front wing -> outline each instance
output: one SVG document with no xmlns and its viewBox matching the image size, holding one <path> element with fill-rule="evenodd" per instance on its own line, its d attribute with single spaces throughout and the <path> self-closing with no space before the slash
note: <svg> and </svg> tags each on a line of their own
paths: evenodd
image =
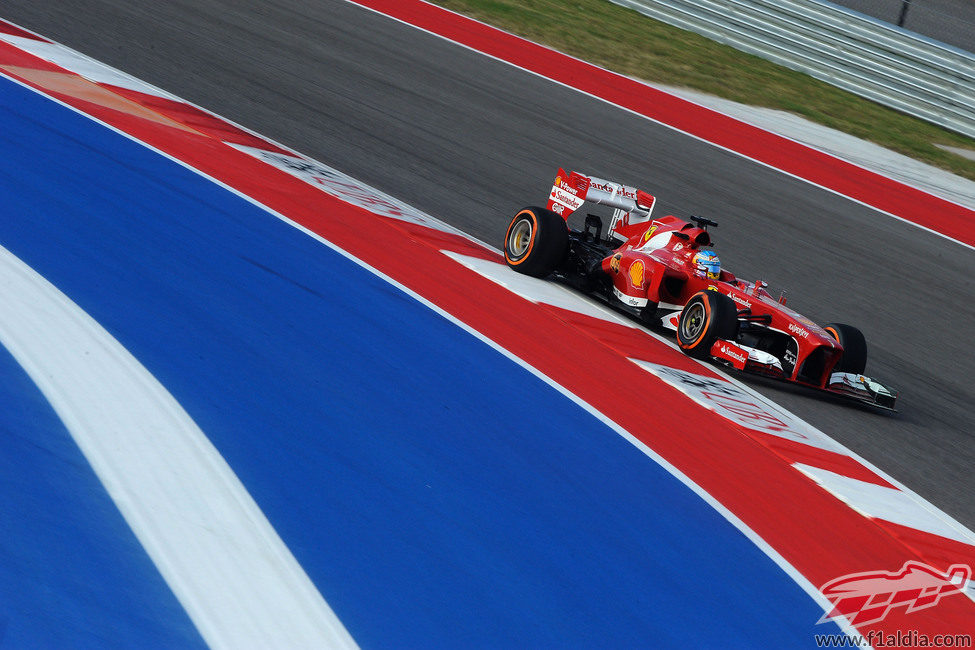
<svg viewBox="0 0 975 650">
<path fill-rule="evenodd" d="M 897 391 L 872 378 L 860 374 L 841 372 L 832 372 L 826 386 L 820 386 L 799 381 L 795 383 L 861 402 L 879 408 L 893 411 L 897 395 Z M 783 370 L 778 359 L 769 353 L 726 340 L 718 339 L 712 346 L 710 353 L 712 359 L 743 371 L 788 381 L 793 381 Z"/>
</svg>

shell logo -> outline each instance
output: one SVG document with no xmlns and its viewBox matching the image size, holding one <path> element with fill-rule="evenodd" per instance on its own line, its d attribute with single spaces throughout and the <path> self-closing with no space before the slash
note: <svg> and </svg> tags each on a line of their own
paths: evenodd
<svg viewBox="0 0 975 650">
<path fill-rule="evenodd" d="M 632 285 L 639 288 L 643 287 L 645 271 L 643 262 L 639 260 L 635 260 L 629 267 L 629 275 Z"/>
</svg>

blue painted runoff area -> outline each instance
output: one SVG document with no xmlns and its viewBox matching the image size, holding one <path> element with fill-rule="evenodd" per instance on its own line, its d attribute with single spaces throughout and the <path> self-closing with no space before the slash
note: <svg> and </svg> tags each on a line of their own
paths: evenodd
<svg viewBox="0 0 975 650">
<path fill-rule="evenodd" d="M 597 419 L 512 361 L 407 295 L 296 229 L 162 156 L 12 83 L 0 79 L 0 243 L 38 271 L 103 325 L 172 393 L 220 451 L 353 637 L 364 647 L 812 647 L 815 632 L 838 632 L 834 624 L 814 625 L 823 612 L 784 572 L 699 497 Z M 2 536 L 8 557 L 25 557 L 21 566 L 0 562 L 0 620 L 9 638 L 45 641 L 54 617 L 71 618 L 77 646 L 89 640 L 78 620 L 128 618 L 126 628 L 182 643 L 185 628 L 151 571 L 103 571 L 104 553 L 132 565 L 145 563 L 105 503 L 105 495 L 12 360 L 2 359 L 2 457 L 29 456 L 33 469 L 3 475 L 3 521 L 24 531 Z M 68 536 L 110 540 L 62 551 Z"/>
<path fill-rule="evenodd" d="M 0 345 L 0 558 L 0 648 L 185 648 L 204 647 L 202 639 L 45 398 L 7 351 Z"/>
</svg>

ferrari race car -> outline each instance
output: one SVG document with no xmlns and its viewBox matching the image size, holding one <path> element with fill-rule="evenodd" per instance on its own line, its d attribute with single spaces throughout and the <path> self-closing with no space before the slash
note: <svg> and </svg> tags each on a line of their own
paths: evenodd
<svg viewBox="0 0 975 650">
<path fill-rule="evenodd" d="M 551 276 L 640 320 L 644 325 L 675 330 L 679 348 L 689 356 L 849 397 L 885 409 L 893 410 L 897 392 L 864 374 L 868 349 L 863 335 L 857 328 L 836 322 L 821 326 L 785 306 L 785 297 L 772 298 L 764 281 L 747 282 L 721 267 L 707 228 L 718 224 L 708 219 L 692 216 L 687 222 L 672 215 L 651 219 L 655 198 L 645 191 L 576 172 L 567 173 L 560 168 L 545 208 L 528 206 L 516 213 L 505 234 L 504 255 L 510 269 L 539 278 Z M 587 214 L 582 232 L 569 229 L 567 219 L 587 202 L 613 208 L 610 225 L 604 236 L 602 216 Z"/>
</svg>

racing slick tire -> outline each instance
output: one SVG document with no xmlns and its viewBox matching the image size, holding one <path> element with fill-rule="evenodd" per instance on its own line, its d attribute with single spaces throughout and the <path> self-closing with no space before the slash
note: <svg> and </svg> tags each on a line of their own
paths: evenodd
<svg viewBox="0 0 975 650">
<path fill-rule="evenodd" d="M 864 336 L 860 330 L 852 326 L 839 323 L 828 323 L 822 328 L 843 346 L 843 354 L 840 360 L 833 369 L 833 372 L 845 372 L 857 374 L 864 374 L 867 358 L 867 345 Z"/>
<path fill-rule="evenodd" d="M 686 303 L 678 319 L 677 330 L 678 345 L 685 354 L 695 358 L 705 360 L 710 358 L 711 347 L 717 339 L 735 340 L 738 332 L 737 306 L 731 298 L 716 291 L 706 290 L 696 294 Z"/>
<path fill-rule="evenodd" d="M 505 235 L 504 255 L 507 265 L 516 271 L 531 276 L 541 278 L 550 274 L 565 260 L 569 246 L 568 228 L 564 219 L 555 213 L 541 207 L 529 206 L 519 211 L 512 220 Z"/>
</svg>

